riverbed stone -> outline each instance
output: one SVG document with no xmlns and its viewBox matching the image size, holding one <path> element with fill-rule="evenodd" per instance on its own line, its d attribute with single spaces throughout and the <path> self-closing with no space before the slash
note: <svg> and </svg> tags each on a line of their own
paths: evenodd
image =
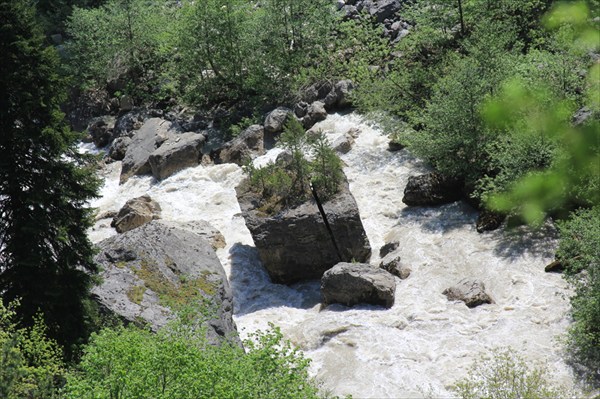
<svg viewBox="0 0 600 399">
<path fill-rule="evenodd" d="M 245 222 L 252 235 L 261 259 L 273 282 L 288 284 L 304 280 L 319 279 L 327 269 L 342 261 L 352 261 L 365 262 L 370 258 L 371 250 L 360 216 L 356 202 L 349 190 L 347 182 L 341 184 L 340 191 L 329 200 L 322 204 L 330 229 L 328 230 L 315 200 L 311 199 L 295 207 L 284 209 L 274 214 L 266 214 L 260 207 L 260 196 L 249 188 L 246 181 L 236 188 L 239 203 Z"/>
<path fill-rule="evenodd" d="M 459 200 L 462 196 L 462 183 L 456 179 L 446 177 L 436 172 L 432 172 L 426 174 L 409 177 L 407 184 L 404 191 L 404 195 L 402 200 L 406 205 L 415 206 L 428 206 L 444 204 Z"/>
<path fill-rule="evenodd" d="M 122 169 L 120 179 L 121 184 L 134 175 L 150 174 L 152 170 L 149 160 L 151 154 L 166 141 L 169 137 L 177 132 L 176 125 L 169 121 L 159 118 L 150 118 L 134 134 L 124 156 L 122 163 Z"/>
<path fill-rule="evenodd" d="M 102 283 L 92 289 L 92 293 L 102 307 L 129 322 L 145 324 L 155 331 L 174 318 L 173 309 L 202 298 L 210 304 L 210 309 L 213 313 L 205 324 L 210 342 L 218 342 L 221 337 L 229 337 L 239 345 L 235 324 L 232 318 L 233 306 L 233 296 L 225 273 L 211 245 L 203 238 L 191 232 L 154 221 L 134 230 L 101 241 L 98 245 L 99 251 L 94 260 L 101 266 Z"/>
<path fill-rule="evenodd" d="M 389 308 L 393 306 L 394 302 L 396 284 L 393 275 L 384 270 L 365 263 L 353 263 L 341 262 L 325 272 L 321 280 L 321 291 L 323 303 L 326 304 L 339 303 L 348 306 L 364 303 L 383 306 Z"/>
<path fill-rule="evenodd" d="M 201 134 L 192 132 L 188 132 L 172 136 L 159 147 L 151 153 L 148 159 L 151 168 L 152 174 L 157 180 L 163 180 L 177 172 L 189 167 L 197 166 L 200 161 L 202 148 L 205 142 L 205 137 Z"/>
<path fill-rule="evenodd" d="M 159 219 L 161 214 L 161 208 L 159 204 L 148 195 L 146 195 L 128 200 L 125 204 L 119 211 L 112 221 L 111 226 L 115 228 L 118 233 L 123 233 L 141 226 L 155 219 Z"/>
<path fill-rule="evenodd" d="M 494 303 L 493 299 L 486 291 L 485 285 L 481 280 L 473 279 L 463 279 L 456 284 L 455 286 L 448 288 L 442 292 L 450 301 L 461 301 L 465 303 L 467 307 L 472 308 L 484 304 L 490 304 Z"/>
</svg>

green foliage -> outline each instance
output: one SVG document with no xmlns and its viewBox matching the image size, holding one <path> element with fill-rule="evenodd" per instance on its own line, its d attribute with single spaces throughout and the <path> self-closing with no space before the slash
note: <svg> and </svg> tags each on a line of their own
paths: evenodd
<svg viewBox="0 0 600 399">
<path fill-rule="evenodd" d="M 18 305 L 6 308 L 0 301 L 0 397 L 8 399 L 31 398 L 40 398 L 49 399 L 58 397 L 57 390 L 65 373 L 62 361 L 62 351 L 55 341 L 47 338 L 46 328 L 41 317 L 37 316 L 32 327 L 19 329 L 16 323 Z"/>
<path fill-rule="evenodd" d="M 290 118 L 286 123 L 284 130 L 279 139 L 279 143 L 289 155 L 289 160 L 278 163 L 271 163 L 261 168 L 257 168 L 250 162 L 243 168 L 249 177 L 250 188 L 260 193 L 262 200 L 261 210 L 268 214 L 276 213 L 283 207 L 291 207 L 306 201 L 312 197 L 311 186 L 316 190 L 321 201 L 325 201 L 329 199 L 339 191 L 339 186 L 344 178 L 341 161 L 335 152 L 331 149 L 324 134 L 320 132 L 313 137 L 309 139 L 298 119 Z M 310 160 L 306 159 L 306 154 L 310 155 Z"/>
<path fill-rule="evenodd" d="M 318 390 L 308 377 L 307 369 L 309 362 L 287 342 L 283 341 L 280 331 L 276 328 L 264 333 L 258 333 L 245 343 L 246 350 L 224 341 L 218 347 L 207 342 L 204 329 L 199 322 L 183 318 L 154 333 L 133 327 L 104 330 L 94 335 L 85 349 L 83 358 L 76 372 L 69 374 L 64 397 L 81 399 L 124 398 L 132 399 L 159 398 L 197 399 L 206 398 L 318 398 Z"/>
<path fill-rule="evenodd" d="M 596 385 L 600 382 L 600 320 L 600 206 L 591 209 L 581 210 L 572 214 L 571 218 L 558 224 L 561 238 L 557 256 L 565 266 L 568 279 L 575 288 L 575 295 L 571 300 L 574 323 L 570 328 L 568 340 L 569 347 L 576 362 L 583 364 L 589 370 L 589 376 Z"/>
<path fill-rule="evenodd" d="M 455 385 L 454 389 L 461 399 L 553 399 L 563 397 L 572 397 L 563 387 L 555 387 L 544 368 L 530 368 L 520 356 L 511 350 L 501 350 L 497 349 L 492 352 L 491 358 L 483 358 L 475 362 L 466 378 Z"/>
<path fill-rule="evenodd" d="M 64 83 L 57 74 L 58 57 L 54 49 L 44 46 L 45 39 L 35 21 L 34 10 L 27 0 L 0 0 L 0 85 L 3 93 L 0 100 L 0 216 L 0 292 L 6 304 L 20 298 L 19 314 L 24 325 L 33 325 L 39 312 L 48 326 L 48 335 L 64 346 L 68 355 L 72 345 L 83 340 L 87 333 L 90 313 L 89 290 L 96 267 L 93 261 L 94 250 L 87 236 L 87 230 L 91 225 L 91 212 L 87 202 L 96 195 L 98 182 L 89 166 L 91 159 L 79 153 L 76 148 L 78 136 L 69 130 L 59 107 L 64 98 Z"/>
<path fill-rule="evenodd" d="M 297 79 L 298 72 L 310 63 L 315 54 L 324 44 L 333 23 L 332 4 L 327 0 L 267 0 L 257 7 L 246 0 L 207 0 L 199 2 L 186 1 L 182 10 L 183 16 L 179 32 L 179 44 L 181 60 L 178 66 L 182 88 L 189 100 L 200 104 L 237 101 L 248 99 L 255 101 L 278 101 L 287 95 Z"/>
<path fill-rule="evenodd" d="M 75 8 L 67 23 L 67 32 L 71 40 L 67 43 L 68 63 L 68 71 L 75 79 L 78 84 L 87 87 L 103 87 L 108 81 L 124 77 L 128 84 L 126 92 L 140 98 L 160 97 L 162 89 L 168 90 L 168 73 L 172 64 L 175 41 L 174 28 L 177 14 L 175 7 L 164 1 L 128 0 L 110 0 L 103 6 L 96 8 Z"/>
</svg>

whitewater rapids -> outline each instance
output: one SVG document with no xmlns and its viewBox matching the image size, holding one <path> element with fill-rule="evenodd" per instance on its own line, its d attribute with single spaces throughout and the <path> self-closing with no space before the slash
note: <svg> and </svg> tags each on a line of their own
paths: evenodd
<svg viewBox="0 0 600 399">
<path fill-rule="evenodd" d="M 336 304 L 321 310 L 319 282 L 300 283 L 290 287 L 271 283 L 261 263 L 237 202 L 234 188 L 244 177 L 241 168 L 233 164 L 194 167 L 184 170 L 160 182 L 150 177 L 134 177 L 119 186 L 120 161 L 107 165 L 103 172 L 106 179 L 99 198 L 91 204 L 100 211 L 118 211 L 127 200 L 148 193 L 162 206 L 162 219 L 178 221 L 207 220 L 224 234 L 228 246 L 216 251 L 230 279 L 235 301 L 234 317 L 242 338 L 273 323 L 281 328 L 282 333 L 311 359 L 310 373 L 321 381 L 324 389 L 336 395 L 352 394 L 356 398 L 391 398 L 452 397 L 450 387 L 459 379 L 463 378 L 474 361 L 497 347 L 512 348 L 532 363 L 547 365 L 555 382 L 572 388 L 574 377 L 564 361 L 560 339 L 569 324 L 569 290 L 560 275 L 544 272 L 544 266 L 552 261 L 556 245 L 555 232 L 550 225 L 540 232 L 499 230 L 478 235 L 473 226 L 478 213 L 461 201 L 437 207 L 409 208 L 400 201 L 409 176 L 427 171 L 427 167 L 404 150 L 394 153 L 387 151 L 387 138 L 382 131 L 355 114 L 334 114 L 314 127 L 325 132 L 332 140 L 353 128 L 358 129 L 359 134 L 351 151 L 342 156 L 351 191 L 356 199 L 364 226 L 373 250 L 372 263 L 379 264 L 378 249 L 387 242 L 399 241 L 401 259 L 413 269 L 409 279 L 397 281 L 395 304 L 390 310 L 366 305 L 349 308 Z M 450 302 L 441 292 L 466 277 L 482 280 L 496 303 L 469 309 L 461 302 Z M 92 241 L 97 242 L 116 233 L 103 219 L 89 233 Z M 260 163 L 274 158 L 278 150 L 274 149 L 255 162 Z"/>
</svg>

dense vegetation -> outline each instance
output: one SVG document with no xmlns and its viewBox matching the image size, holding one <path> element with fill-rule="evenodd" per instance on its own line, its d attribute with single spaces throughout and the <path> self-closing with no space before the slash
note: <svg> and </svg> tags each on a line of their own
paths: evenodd
<svg viewBox="0 0 600 399">
<path fill-rule="evenodd" d="M 90 224 L 86 202 L 95 195 L 98 184 L 89 168 L 90 160 L 73 150 L 78 136 L 67 128 L 60 107 L 66 100 L 66 82 L 83 92 L 107 92 L 114 97 L 130 96 L 137 104 L 160 106 L 179 102 L 193 107 L 235 107 L 251 118 L 267 106 L 292 102 L 309 83 L 347 78 L 355 83 L 353 101 L 358 110 L 378 120 L 393 137 L 442 173 L 460 180 L 473 203 L 533 224 L 539 224 L 549 215 L 557 219 L 562 241 L 557 253 L 576 292 L 572 300 L 574 322 L 567 341 L 571 354 L 596 384 L 600 379 L 600 139 L 600 86 L 598 0 L 559 4 L 552 0 L 424 0 L 408 2 L 399 13 L 411 26 L 409 35 L 391 43 L 381 26 L 366 15 L 344 20 L 328 0 L 264 0 L 259 5 L 247 0 L 176 1 L 172 0 L 39 0 L 34 6 L 27 0 L 0 0 L 0 129 L 0 293 L 5 304 L 20 300 L 16 308 L 0 306 L 0 397 L 147 397 L 160 391 L 164 397 L 314 397 L 318 393 L 306 375 L 307 362 L 283 342 L 277 331 L 259 336 L 247 355 L 234 346 L 209 347 L 200 333 L 182 321 L 156 334 L 134 328 L 100 328 L 87 294 L 96 268 L 92 261 L 93 251 L 85 233 Z M 340 162 L 321 135 L 308 140 L 301 126 L 291 120 L 280 140 L 291 156 L 287 164 L 247 170 L 270 211 L 309 196 L 311 183 L 325 199 L 334 194 L 342 177 Z M 491 389 L 505 390 L 503 379 L 521 377 L 525 387 L 532 383 L 541 397 L 554 394 L 535 373 L 531 378 L 506 354 L 497 358 L 509 363 L 511 375 L 489 373 L 496 386 L 473 380 L 458 386 L 463 397 L 479 396 Z M 61 32 L 66 39 L 61 60 L 42 32 Z M 114 361 L 118 369 L 106 372 L 105 361 Z M 82 360 L 70 370 L 63 362 Z"/>
</svg>

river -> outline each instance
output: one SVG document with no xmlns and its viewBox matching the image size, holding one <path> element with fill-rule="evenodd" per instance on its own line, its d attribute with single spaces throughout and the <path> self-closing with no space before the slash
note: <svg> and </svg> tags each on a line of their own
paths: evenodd
<svg viewBox="0 0 600 399">
<path fill-rule="evenodd" d="M 378 263 L 379 248 L 389 241 L 399 241 L 401 259 L 413 269 L 409 279 L 397 281 L 395 304 L 390 310 L 367 305 L 348 308 L 337 304 L 321 309 L 318 282 L 300 283 L 289 287 L 270 283 L 240 212 L 234 188 L 244 178 L 241 168 L 233 164 L 189 168 L 159 182 L 150 177 L 134 177 L 119 186 L 120 161 L 107 165 L 103 173 L 106 180 L 99 198 L 91 204 L 101 211 L 118 210 L 128 199 L 148 193 L 162 206 L 162 219 L 178 221 L 207 220 L 222 232 L 228 244 L 217 252 L 229 278 L 234 294 L 234 317 L 242 338 L 273 323 L 312 360 L 310 370 L 328 392 L 338 395 L 352 394 L 356 398 L 397 398 L 452 397 L 450 386 L 463 377 L 475 360 L 497 348 L 512 348 L 529 362 L 547 366 L 555 382 L 572 387 L 573 376 L 563 357 L 560 340 L 569 324 L 568 287 L 559 274 L 544 273 L 544 266 L 553 260 L 556 233 L 550 223 L 537 232 L 524 228 L 477 234 L 474 225 L 478 213 L 463 201 L 436 207 L 408 208 L 401 200 L 408 177 L 426 171 L 428 167 L 405 151 L 387 152 L 387 138 L 380 129 L 353 113 L 346 115 L 334 114 L 315 126 L 333 139 L 353 128 L 360 131 L 351 151 L 342 156 L 351 191 L 356 199 L 364 226 L 373 249 L 372 263 Z M 441 292 L 466 277 L 481 279 L 496 303 L 469 309 L 461 302 L 449 302 Z M 94 243 L 116 233 L 104 220 L 97 223 L 89 234 Z M 256 161 L 264 163 L 276 154 L 276 149 Z"/>
</svg>

